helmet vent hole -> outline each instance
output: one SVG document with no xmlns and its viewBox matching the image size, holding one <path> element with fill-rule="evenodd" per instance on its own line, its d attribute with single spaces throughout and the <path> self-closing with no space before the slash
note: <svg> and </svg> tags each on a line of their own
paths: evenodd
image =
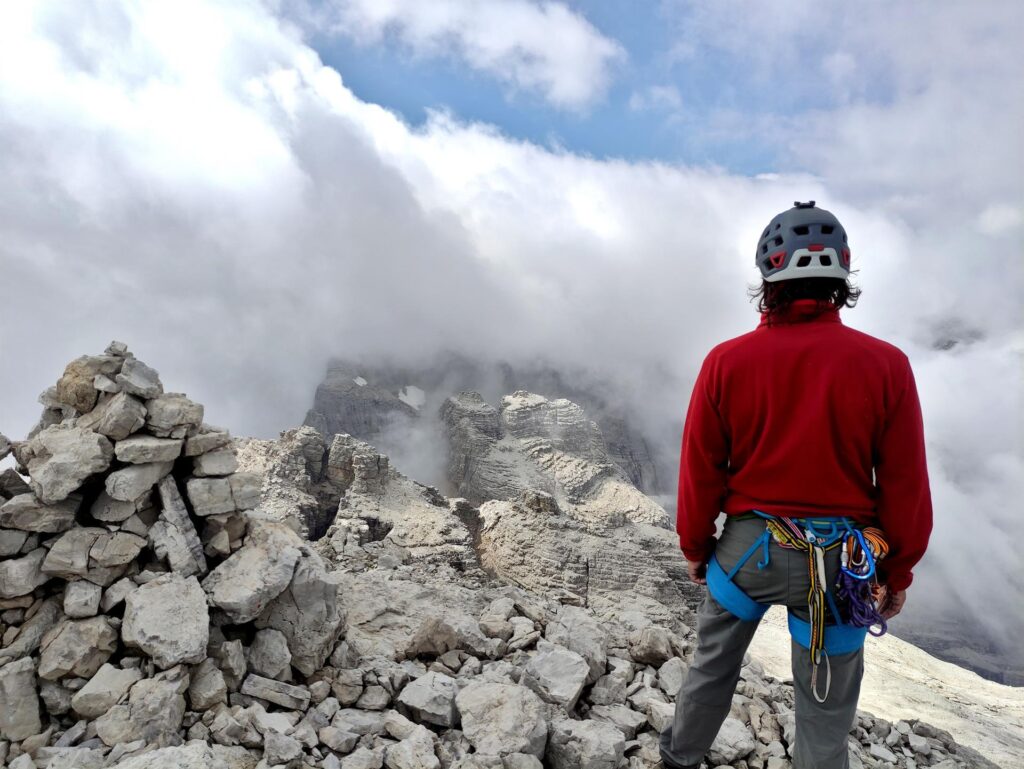
<svg viewBox="0 0 1024 769">
<path fill-rule="evenodd" d="M 783 238 L 778 236 L 774 239 L 775 246 L 781 246 L 783 243 Z"/>
<path fill-rule="evenodd" d="M 767 244 L 766 242 L 762 244 L 761 248 L 761 252 L 766 255 L 768 248 Z"/>
<path fill-rule="evenodd" d="M 834 230 L 834 226 L 830 225 L 821 225 L 821 233 L 827 235 L 832 234 Z"/>
<path fill-rule="evenodd" d="M 844 243 L 847 243 L 847 236 L 845 232 L 843 234 L 843 238 L 842 238 Z"/>
<path fill-rule="evenodd" d="M 762 236 L 762 238 L 766 238 L 769 234 L 771 229 L 770 226 L 768 229 L 767 227 Z"/>
<path fill-rule="evenodd" d="M 809 265 L 811 261 L 811 256 L 805 255 L 799 258 L 797 263 L 797 267 L 805 267 Z"/>
<path fill-rule="evenodd" d="M 781 224 L 780 223 L 776 223 L 774 228 L 775 230 L 779 230 L 781 228 Z"/>
<path fill-rule="evenodd" d="M 802 226 L 797 226 L 793 228 L 793 232 L 797 235 L 804 236 L 809 235 L 809 227 L 805 225 L 800 225 Z"/>
<path fill-rule="evenodd" d="M 823 254 L 819 256 L 820 265 L 825 266 L 831 266 L 832 264 L 831 255 Z"/>
</svg>

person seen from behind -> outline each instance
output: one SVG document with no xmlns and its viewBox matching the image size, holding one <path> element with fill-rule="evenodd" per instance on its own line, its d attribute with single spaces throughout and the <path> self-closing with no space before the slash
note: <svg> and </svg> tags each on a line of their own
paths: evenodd
<svg viewBox="0 0 1024 769">
<path fill-rule="evenodd" d="M 677 697 L 674 719 L 661 734 L 660 749 L 665 769 L 698 769 L 727 717 L 748 646 L 763 614 L 772 603 L 787 606 L 795 700 L 795 740 L 788 748 L 795 769 L 849 769 L 848 736 L 855 719 L 863 672 L 865 635 L 884 633 L 886 622 L 902 610 L 914 567 L 926 550 L 933 524 L 920 403 L 909 359 L 898 347 L 844 325 L 839 309 L 854 306 L 861 292 L 850 284 L 850 249 L 846 232 L 835 216 L 811 202 L 778 214 L 760 235 L 755 258 L 763 279 L 758 291 L 760 323 L 754 330 L 715 346 L 705 358 L 693 388 L 683 430 L 676 527 L 692 581 L 708 587 L 698 613 L 697 650 Z M 715 538 L 718 513 L 726 513 L 722 534 Z"/>
</svg>

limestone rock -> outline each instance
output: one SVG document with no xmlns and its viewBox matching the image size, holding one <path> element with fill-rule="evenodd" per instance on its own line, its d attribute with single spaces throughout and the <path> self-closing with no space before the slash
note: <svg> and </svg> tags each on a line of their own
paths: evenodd
<svg viewBox="0 0 1024 769">
<path fill-rule="evenodd" d="M 137 739 L 159 744 L 178 739 L 176 734 L 181 727 L 186 705 L 184 696 L 189 684 L 189 675 L 183 666 L 178 666 L 157 674 L 152 678 L 143 679 L 132 685 L 127 703 L 114 706 L 95 721 L 96 734 L 106 745 L 111 746 Z"/>
<path fill-rule="evenodd" d="M 664 663 L 658 670 L 658 684 L 664 693 L 670 697 L 676 697 L 685 679 L 687 671 L 687 665 L 680 657 L 673 657 Z"/>
<path fill-rule="evenodd" d="M 299 559 L 290 582 L 285 590 L 271 600 L 256 622 L 257 628 L 273 628 L 283 632 L 292 656 L 291 665 L 308 677 L 322 667 L 333 649 L 343 628 L 344 614 L 340 599 L 337 577 L 327 572 L 320 558 L 314 552 Z"/>
<path fill-rule="evenodd" d="M 290 669 L 291 655 L 285 635 L 277 630 L 268 628 L 257 631 L 250 649 L 248 660 L 249 669 L 261 676 L 276 679 L 283 678 L 285 673 Z"/>
<path fill-rule="evenodd" d="M 193 457 L 229 445 L 231 441 L 231 437 L 228 431 L 203 424 L 199 432 L 188 437 L 185 442 L 184 456 Z"/>
<path fill-rule="evenodd" d="M 42 679 L 53 680 L 69 675 L 85 678 L 91 677 L 111 655 L 116 647 L 117 634 L 105 617 L 99 616 L 81 620 L 65 620 L 48 632 L 42 640 L 38 674 Z"/>
<path fill-rule="evenodd" d="M 85 685 L 71 697 L 71 707 L 81 718 L 94 719 L 105 713 L 125 696 L 133 685 L 144 677 L 139 669 L 121 669 L 109 664 L 103 664 Z"/>
<path fill-rule="evenodd" d="M 5 558 L 19 554 L 26 543 L 29 535 L 27 532 L 11 529 L 0 529 L 0 558 Z"/>
<path fill-rule="evenodd" d="M 187 481 L 187 495 L 197 515 L 204 516 L 222 513 L 230 513 L 236 510 L 235 503 L 231 493 L 231 487 L 229 478 L 192 478 Z"/>
<path fill-rule="evenodd" d="M 100 404 L 96 409 L 80 418 L 77 423 L 79 427 L 92 430 L 115 441 L 122 441 L 145 425 L 146 409 L 142 402 L 125 392 L 119 392 Z"/>
<path fill-rule="evenodd" d="M 149 529 L 148 536 L 154 551 L 160 557 L 166 559 L 171 570 L 185 576 L 206 574 L 207 564 L 201 541 L 190 518 L 173 476 L 165 476 L 157 485 L 162 508 L 158 521 Z"/>
<path fill-rule="evenodd" d="M 115 380 L 121 387 L 123 391 L 144 399 L 154 398 L 164 392 L 158 373 L 153 369 L 135 358 L 128 358 L 124 363 L 120 372 L 116 375 Z"/>
<path fill-rule="evenodd" d="M 97 397 L 97 392 L 93 386 L 94 378 L 100 374 L 109 376 L 115 374 L 121 368 L 122 360 L 115 356 L 102 355 L 104 356 L 82 356 L 69 363 L 57 383 L 54 394 L 58 401 L 82 413 L 89 411 L 94 407 Z"/>
<path fill-rule="evenodd" d="M 128 502 L 133 502 L 152 489 L 155 484 L 170 472 L 173 466 L 173 462 L 155 462 L 151 463 L 131 465 L 114 472 L 107 476 L 105 483 L 106 492 L 112 499 Z"/>
<path fill-rule="evenodd" d="M 216 705 L 227 701 L 227 688 L 224 676 L 212 658 L 207 658 L 194 668 L 190 677 L 190 684 L 188 690 L 188 697 L 192 709 L 197 711 L 208 710 Z"/>
<path fill-rule="evenodd" d="M 85 429 L 67 424 L 52 425 L 39 433 L 26 443 L 19 458 L 29 471 L 31 488 L 41 502 L 51 504 L 64 500 L 82 484 L 85 479 L 108 468 L 113 457 L 113 446 L 107 438 Z"/>
<path fill-rule="evenodd" d="M 712 761 L 718 764 L 729 764 L 750 754 L 755 749 L 755 741 L 749 727 L 739 719 L 731 716 L 726 718 L 716 738 L 709 751 Z"/>
<path fill-rule="evenodd" d="M 587 661 L 590 670 L 586 683 L 594 683 L 606 672 L 607 662 L 606 646 L 608 638 L 592 614 L 574 606 L 569 605 L 562 607 L 554 622 L 548 624 L 544 634 L 548 641 L 562 646 L 580 655 Z"/>
<path fill-rule="evenodd" d="M 61 610 L 61 599 L 55 596 L 44 600 L 33 615 L 22 624 L 15 640 L 8 645 L 0 649 L 0 665 L 33 654 L 39 647 L 43 639 L 50 630 L 54 628 L 62 617 Z"/>
<path fill-rule="evenodd" d="M 116 458 L 123 462 L 138 464 L 172 461 L 179 457 L 182 453 L 183 439 L 167 439 L 141 434 L 117 441 L 114 448 Z"/>
<path fill-rule="evenodd" d="M 307 688 L 292 685 L 253 674 L 249 674 L 242 683 L 241 693 L 273 703 L 285 708 L 295 710 L 304 710 L 309 706 L 310 694 Z"/>
<path fill-rule="evenodd" d="M 39 700 L 36 692 L 35 677 L 36 670 L 34 660 L 28 656 L 0 666 L 0 740 L 19 741 L 42 731 L 39 708 Z"/>
<path fill-rule="evenodd" d="M 197 429 L 202 422 L 203 416 L 203 406 L 193 402 L 182 393 L 166 393 L 146 401 L 147 416 L 146 421 L 147 430 L 158 437 L 183 438 L 192 430 Z"/>
<path fill-rule="evenodd" d="M 625 739 L 621 731 L 610 723 L 590 720 L 579 721 L 559 718 L 552 726 L 552 731 L 546 755 L 550 766 L 554 769 L 617 769 L 624 756 Z"/>
<path fill-rule="evenodd" d="M 186 745 L 167 747 L 126 758 L 113 765 L 112 769 L 255 769 L 257 762 L 243 747 L 237 746 L 232 747 L 191 742 Z"/>
<path fill-rule="evenodd" d="M 91 516 L 97 520 L 106 523 L 119 523 L 125 521 L 142 509 L 151 506 L 152 494 L 148 491 L 143 493 L 140 497 L 134 500 L 125 501 L 114 499 L 103 489 L 92 504 L 89 511 Z"/>
<path fill-rule="evenodd" d="M 0 507 L 0 526 L 25 531 L 45 533 L 55 533 L 66 531 L 74 524 L 75 516 L 81 504 L 81 497 L 74 494 L 54 504 L 44 504 L 32 493 L 25 493 L 13 497 Z"/>
<path fill-rule="evenodd" d="M 269 521 L 254 521 L 244 545 L 204 578 L 203 585 L 212 606 L 222 609 L 237 624 L 251 621 L 261 614 L 275 598 L 285 590 L 291 582 L 300 556 L 302 543 L 294 532 L 285 525 Z"/>
<path fill-rule="evenodd" d="M 186 577 L 171 572 L 145 584 L 127 596 L 122 631 L 123 641 L 130 646 L 140 648 L 160 667 L 165 669 L 183 663 L 199 663 L 205 658 L 209 632 L 209 616 L 205 594 L 194 576 Z"/>
<path fill-rule="evenodd" d="M 590 667 L 580 655 L 561 646 L 541 640 L 538 644 L 537 653 L 532 656 L 523 672 L 523 683 L 538 693 L 542 699 L 570 710 L 574 707 L 590 673 Z"/>
<path fill-rule="evenodd" d="M 588 715 L 591 719 L 608 722 L 617 727 L 627 739 L 631 740 L 635 738 L 637 732 L 647 724 L 648 718 L 644 715 L 624 705 L 599 705 L 592 707 Z M 655 731 L 662 731 L 655 726 Z"/>
<path fill-rule="evenodd" d="M 101 597 L 103 592 L 101 587 L 90 582 L 82 580 L 77 580 L 68 583 L 65 589 L 63 605 L 65 615 L 71 618 L 83 618 L 95 616 L 99 610 Z"/>
<path fill-rule="evenodd" d="M 106 533 L 103 529 L 92 527 L 88 528 L 76 527 L 66 532 L 53 544 L 42 565 L 43 572 L 49 575 L 70 579 L 85 576 L 89 570 L 90 550 L 100 536 Z"/>
<path fill-rule="evenodd" d="M 384 755 L 384 764 L 389 769 L 440 769 L 441 764 L 435 753 L 432 734 L 425 726 L 417 725 L 410 736 L 393 745 L 386 747 Z"/>
<path fill-rule="evenodd" d="M 270 731 L 265 735 L 264 750 L 264 760 L 268 765 L 277 766 L 294 766 L 302 754 L 302 745 L 297 740 L 274 731 Z"/>
<path fill-rule="evenodd" d="M 447 728 L 452 728 L 458 725 L 458 711 L 455 705 L 457 690 L 456 681 L 452 677 L 436 672 L 429 672 L 405 686 L 396 701 L 415 721 L 430 723 Z"/>
<path fill-rule="evenodd" d="M 238 467 L 236 452 L 229 446 L 198 455 L 194 461 L 194 475 L 199 477 L 214 476 L 226 476 L 235 472 Z"/>
<path fill-rule="evenodd" d="M 103 567 L 113 567 L 126 565 L 134 560 L 146 544 L 146 540 L 141 537 L 127 532 L 118 531 L 111 533 L 103 533 L 96 540 L 89 552 L 91 563 Z"/>
<path fill-rule="evenodd" d="M 456 702 L 465 736 L 471 742 L 478 753 L 493 755 L 504 755 L 514 753 L 526 753 L 539 757 L 543 756 L 548 734 L 548 725 L 544 705 L 534 692 L 522 686 L 510 684 L 472 681 L 456 695 Z"/>
<path fill-rule="evenodd" d="M 50 577 L 41 570 L 47 551 L 43 548 L 37 548 L 23 557 L 0 561 L 0 598 L 7 599 L 29 594 L 37 587 L 45 583 Z"/>
<path fill-rule="evenodd" d="M 639 662 L 658 666 L 663 664 L 674 656 L 670 634 L 665 628 L 654 625 L 649 625 L 636 631 L 630 636 L 629 643 L 630 653 L 634 660 Z"/>
</svg>

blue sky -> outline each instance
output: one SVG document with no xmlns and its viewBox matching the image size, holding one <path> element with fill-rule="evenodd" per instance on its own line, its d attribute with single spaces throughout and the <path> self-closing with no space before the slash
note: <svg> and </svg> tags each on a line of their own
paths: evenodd
<svg viewBox="0 0 1024 769">
<path fill-rule="evenodd" d="M 837 95 L 820 70 L 821 46 L 812 45 L 774 74 L 750 66 L 750 59 L 716 45 L 714 38 L 697 42 L 695 49 L 679 51 L 681 45 L 692 41 L 693 11 L 682 3 L 638 3 L 627 0 L 596 0 L 568 4 L 602 35 L 618 43 L 627 54 L 610 65 L 610 88 L 582 108 L 568 109 L 553 105 L 537 92 L 508 88 L 488 73 L 471 68 L 457 56 L 415 52 L 394 33 L 369 42 L 343 34 L 313 34 L 310 41 L 327 63 L 340 71 L 347 85 L 361 98 L 398 111 L 412 125 L 422 124 L 429 109 L 447 109 L 466 121 L 481 121 L 498 126 L 506 135 L 601 158 L 655 159 L 700 166 L 718 166 L 743 175 L 794 169 L 792 158 L 780 156 L 774 123 L 805 111 L 836 106 Z M 663 94 L 674 92 L 678 100 L 638 107 L 637 100 L 653 87 Z"/>
</svg>

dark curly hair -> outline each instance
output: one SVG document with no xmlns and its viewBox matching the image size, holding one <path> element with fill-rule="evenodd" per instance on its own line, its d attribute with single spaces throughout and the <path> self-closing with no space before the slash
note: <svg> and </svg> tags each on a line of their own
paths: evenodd
<svg viewBox="0 0 1024 769">
<path fill-rule="evenodd" d="M 831 303 L 835 307 L 854 307 L 861 294 L 861 290 L 850 283 L 849 279 L 826 277 L 809 277 L 774 282 L 762 281 L 760 286 L 751 288 L 750 297 L 752 301 L 756 299 L 758 311 L 770 315 L 783 314 L 792 302 L 798 299 L 814 299 Z"/>
</svg>

